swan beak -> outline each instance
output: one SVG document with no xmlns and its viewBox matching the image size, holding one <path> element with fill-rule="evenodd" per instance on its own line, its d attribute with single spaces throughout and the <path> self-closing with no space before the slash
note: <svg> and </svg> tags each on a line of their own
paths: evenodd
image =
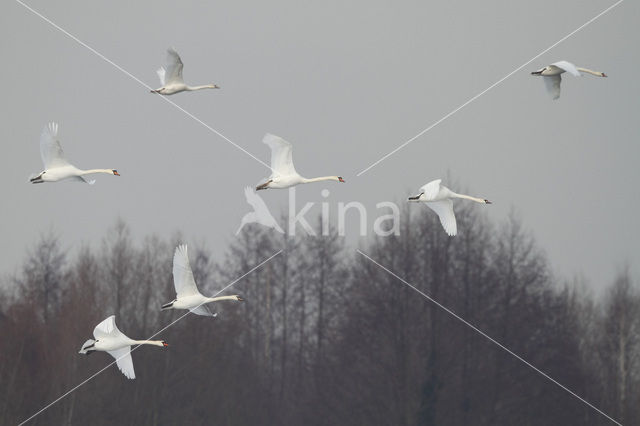
<svg viewBox="0 0 640 426">
<path fill-rule="evenodd" d="M 121 176 L 120 175 L 117 171 L 118 170 L 113 170 L 113 174 L 117 176 Z"/>
<path fill-rule="evenodd" d="M 601 73 L 602 77 L 606 77 L 608 76 L 604 73 Z"/>
<path fill-rule="evenodd" d="M 338 177 L 339 182 L 345 183 L 345 181 L 342 177 Z"/>
<path fill-rule="evenodd" d="M 237 297 L 237 301 L 241 302 L 245 301 L 244 300 L 242 297 L 238 296 Z"/>
<path fill-rule="evenodd" d="M 535 71 L 531 72 L 531 75 L 540 75 L 542 72 L 542 70 L 538 70 L 540 71 Z"/>
<path fill-rule="evenodd" d="M 486 204 L 492 204 L 492 202 L 486 199 L 484 200 Z"/>
<path fill-rule="evenodd" d="M 167 343 L 164 341 L 162 341 L 162 343 L 164 347 L 168 347 L 169 346 L 168 343 Z"/>
</svg>

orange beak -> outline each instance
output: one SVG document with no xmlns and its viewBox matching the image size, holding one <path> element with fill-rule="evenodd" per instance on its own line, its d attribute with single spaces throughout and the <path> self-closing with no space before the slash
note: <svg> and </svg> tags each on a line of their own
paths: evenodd
<svg viewBox="0 0 640 426">
<path fill-rule="evenodd" d="M 113 175 L 120 176 L 120 174 L 116 171 L 112 172 L 115 174 Z"/>
<path fill-rule="evenodd" d="M 338 177 L 339 181 L 340 182 L 345 183 L 345 181 L 342 177 Z"/>
<path fill-rule="evenodd" d="M 162 342 L 162 343 L 164 347 L 168 347 L 169 346 L 168 343 L 164 342 Z"/>
</svg>

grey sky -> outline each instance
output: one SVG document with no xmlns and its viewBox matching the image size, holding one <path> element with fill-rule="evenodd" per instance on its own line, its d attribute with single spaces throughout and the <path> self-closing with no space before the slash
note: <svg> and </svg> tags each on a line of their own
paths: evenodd
<svg viewBox="0 0 640 426">
<path fill-rule="evenodd" d="M 339 173 L 348 183 L 309 185 L 297 189 L 298 203 L 323 199 L 319 191 L 328 187 L 334 224 L 337 201 L 363 201 L 374 215 L 376 201 L 399 200 L 430 180 L 450 174 L 473 194 L 491 199 L 495 204 L 484 208 L 491 219 L 500 222 L 514 207 L 562 276 L 583 273 L 596 288 L 603 285 L 626 260 L 636 272 L 640 256 L 640 229 L 636 224 L 640 122 L 637 118 L 640 87 L 637 77 L 640 6 L 628 0 L 378 166 L 357 178 L 356 173 L 600 12 L 615 1 L 457 2 L 234 2 L 167 2 L 52 2 L 32 0 L 27 3 L 149 85 L 159 86 L 155 71 L 162 64 L 167 46 L 175 46 L 185 63 L 184 78 L 190 84 L 218 83 L 223 90 L 172 95 L 176 102 L 267 163 L 270 151 L 260 140 L 267 131 L 293 142 L 296 169 L 307 177 Z M 82 241 L 98 241 L 120 215 L 138 236 L 154 232 L 166 237 L 181 229 L 188 241 L 202 241 L 221 254 L 249 209 L 242 190 L 270 174 L 268 169 L 172 107 L 16 3 L 8 0 L 1 7 L 3 110 L 0 134 L 6 150 L 0 161 L 3 209 L 1 225 L 0 272 L 12 273 L 40 233 L 54 228 L 68 249 L 76 249 Z M 38 142 L 41 129 L 49 120 L 60 123 L 60 138 L 69 159 L 80 168 L 117 168 L 122 177 L 98 176 L 94 187 L 71 183 L 29 185 L 27 176 L 42 169 Z M 565 77 L 560 101 L 550 101 L 540 80 L 528 72 L 562 59 L 607 73 L 609 79 Z M 276 216 L 286 209 L 287 191 L 267 191 L 261 194 Z M 353 225 L 352 241 L 359 230 Z"/>
</svg>

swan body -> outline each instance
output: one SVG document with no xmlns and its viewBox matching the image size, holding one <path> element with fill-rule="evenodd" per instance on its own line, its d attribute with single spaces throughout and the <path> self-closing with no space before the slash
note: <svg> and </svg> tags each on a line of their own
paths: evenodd
<svg viewBox="0 0 640 426">
<path fill-rule="evenodd" d="M 196 86 L 189 86 L 185 84 L 182 76 L 183 68 L 183 64 L 177 52 L 172 48 L 167 49 L 167 55 L 166 68 L 162 67 L 156 70 L 162 86 L 160 88 L 150 91 L 153 93 L 157 93 L 163 95 L 170 95 L 185 91 L 194 91 L 204 89 L 219 89 L 219 85 L 211 84 Z"/>
<path fill-rule="evenodd" d="M 242 218 L 240 226 L 235 235 L 238 235 L 245 224 L 258 223 L 264 226 L 274 229 L 280 233 L 285 233 L 271 214 L 261 197 L 250 187 L 245 187 L 245 196 L 247 203 L 253 207 L 254 211 L 246 214 Z"/>
<path fill-rule="evenodd" d="M 58 124 L 54 123 L 49 123 L 43 130 L 40 139 L 41 158 L 44 164 L 44 171 L 30 178 L 30 183 L 54 182 L 69 179 L 90 184 L 94 184 L 96 180 L 89 180 L 85 178 L 86 175 L 98 173 L 104 173 L 112 175 L 120 176 L 116 169 L 99 169 L 81 170 L 69 163 L 66 159 L 60 143 L 57 137 L 58 133 Z"/>
<path fill-rule="evenodd" d="M 115 323 L 115 315 L 112 315 L 101 322 L 96 326 L 93 333 L 95 340 L 89 339 L 83 344 L 79 353 L 89 355 L 93 352 L 98 351 L 102 351 L 107 352 L 116 359 L 116 363 L 121 372 L 129 379 L 135 379 L 135 373 L 132 358 L 130 353 L 132 345 L 142 345 L 144 344 L 165 347 L 169 345 L 163 341 L 137 340 L 131 339 L 121 332 Z"/>
<path fill-rule="evenodd" d="M 176 292 L 176 298 L 170 302 L 162 305 L 161 310 L 172 309 L 188 309 L 193 313 L 198 315 L 215 317 L 218 313 L 212 313 L 204 304 L 222 300 L 227 300 L 244 301 L 241 297 L 236 295 L 217 297 L 206 297 L 199 292 L 189 262 L 187 249 L 187 245 L 179 245 L 176 249 L 174 254 L 173 267 L 174 284 Z"/>
<path fill-rule="evenodd" d="M 292 155 L 292 144 L 278 136 L 270 134 L 266 134 L 263 139 L 263 143 L 267 144 L 271 150 L 271 165 L 272 173 L 265 183 L 257 186 L 255 190 L 261 190 L 271 188 L 278 189 L 282 189 L 301 184 L 323 181 L 335 181 L 344 183 L 344 179 L 339 176 L 328 176 L 312 178 L 305 178 L 298 174 L 293 164 Z"/>
<path fill-rule="evenodd" d="M 577 67 L 573 64 L 567 61 L 559 61 L 531 73 L 533 75 L 538 75 L 544 77 L 543 79 L 548 92 L 554 100 L 558 99 L 560 95 L 561 74 L 567 72 L 572 75 L 579 77 L 586 73 L 599 77 L 607 77 L 605 73 L 591 70 L 586 68 Z"/>
<path fill-rule="evenodd" d="M 441 179 L 437 179 L 426 184 L 420 188 L 420 193 L 413 197 L 409 197 L 409 201 L 416 202 L 423 202 L 439 216 L 442 225 L 446 233 L 450 236 L 455 236 L 457 233 L 457 224 L 453 208 L 453 204 L 452 200 L 456 198 L 465 199 L 484 204 L 492 204 L 489 200 L 456 193 L 441 184 Z"/>
</svg>

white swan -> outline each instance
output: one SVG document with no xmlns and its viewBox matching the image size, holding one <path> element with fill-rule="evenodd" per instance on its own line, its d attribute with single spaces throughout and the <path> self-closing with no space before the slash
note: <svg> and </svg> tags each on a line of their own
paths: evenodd
<svg viewBox="0 0 640 426">
<path fill-rule="evenodd" d="M 183 64 L 177 52 L 172 48 L 167 49 L 167 62 L 166 67 L 160 67 L 157 71 L 162 87 L 151 91 L 151 93 L 156 93 L 164 95 L 170 95 L 185 91 L 194 91 L 204 89 L 219 89 L 219 86 L 212 84 L 197 86 L 189 86 L 185 84 L 182 76 L 183 68 Z"/>
<path fill-rule="evenodd" d="M 217 297 L 204 297 L 198 290 L 189 262 L 187 250 L 187 245 L 179 245 L 175 250 L 173 262 L 173 272 L 174 284 L 177 295 L 173 301 L 166 304 L 162 305 L 161 310 L 172 309 L 188 309 L 193 313 L 198 315 L 215 317 L 218 314 L 213 314 L 204 304 L 222 300 L 229 300 L 244 301 L 241 297 L 236 295 Z"/>
<path fill-rule="evenodd" d="M 43 130 L 40 139 L 40 143 L 41 155 L 45 170 L 29 179 L 33 183 L 54 182 L 66 179 L 71 179 L 90 184 L 94 184 L 96 180 L 87 180 L 84 176 L 89 174 L 100 173 L 104 173 L 112 175 L 120 176 L 116 169 L 98 169 L 80 170 L 66 161 L 60 142 L 57 138 L 58 128 L 58 124 L 54 123 L 49 123 Z"/>
<path fill-rule="evenodd" d="M 285 233 L 271 214 L 261 197 L 250 187 L 245 187 L 245 196 L 247 203 L 253 207 L 254 211 L 246 214 L 242 218 L 240 226 L 235 234 L 238 235 L 245 224 L 257 223 L 274 229 L 280 233 Z"/>
<path fill-rule="evenodd" d="M 308 179 L 303 177 L 297 173 L 294 167 L 292 157 L 292 144 L 280 137 L 270 134 L 266 134 L 263 139 L 263 143 L 267 144 L 271 150 L 271 167 L 272 173 L 266 182 L 256 187 L 256 190 L 260 190 L 270 188 L 282 189 L 304 183 L 308 183 L 328 180 L 342 182 L 344 183 L 344 179 L 339 176 L 327 176 Z"/>
<path fill-rule="evenodd" d="M 585 73 L 600 77 L 608 77 L 602 72 L 594 71 L 589 69 L 577 67 L 572 63 L 565 61 L 559 61 L 531 73 L 533 75 L 538 75 L 543 76 L 547 91 L 551 95 L 554 100 L 560 98 L 560 92 L 561 74 L 568 72 L 573 75 L 578 77 Z"/>
<path fill-rule="evenodd" d="M 135 373 L 132 358 L 130 353 L 131 349 L 131 345 L 142 345 L 144 344 L 165 347 L 169 345 L 164 341 L 132 340 L 121 332 L 115 324 L 115 315 L 111 315 L 96 326 L 93 332 L 95 340 L 89 339 L 83 344 L 79 353 L 90 355 L 94 351 L 106 351 L 116 359 L 116 363 L 121 372 L 129 379 L 135 379 Z"/>
<path fill-rule="evenodd" d="M 441 184 L 441 179 L 437 179 L 426 184 L 420 188 L 420 193 L 413 197 L 409 197 L 409 201 L 418 202 L 424 202 L 430 208 L 438 214 L 442 225 L 446 233 L 450 236 L 455 236 L 457 233 L 457 224 L 453 209 L 453 199 L 458 198 L 471 200 L 483 204 L 492 204 L 489 200 L 456 193 Z"/>
</svg>

